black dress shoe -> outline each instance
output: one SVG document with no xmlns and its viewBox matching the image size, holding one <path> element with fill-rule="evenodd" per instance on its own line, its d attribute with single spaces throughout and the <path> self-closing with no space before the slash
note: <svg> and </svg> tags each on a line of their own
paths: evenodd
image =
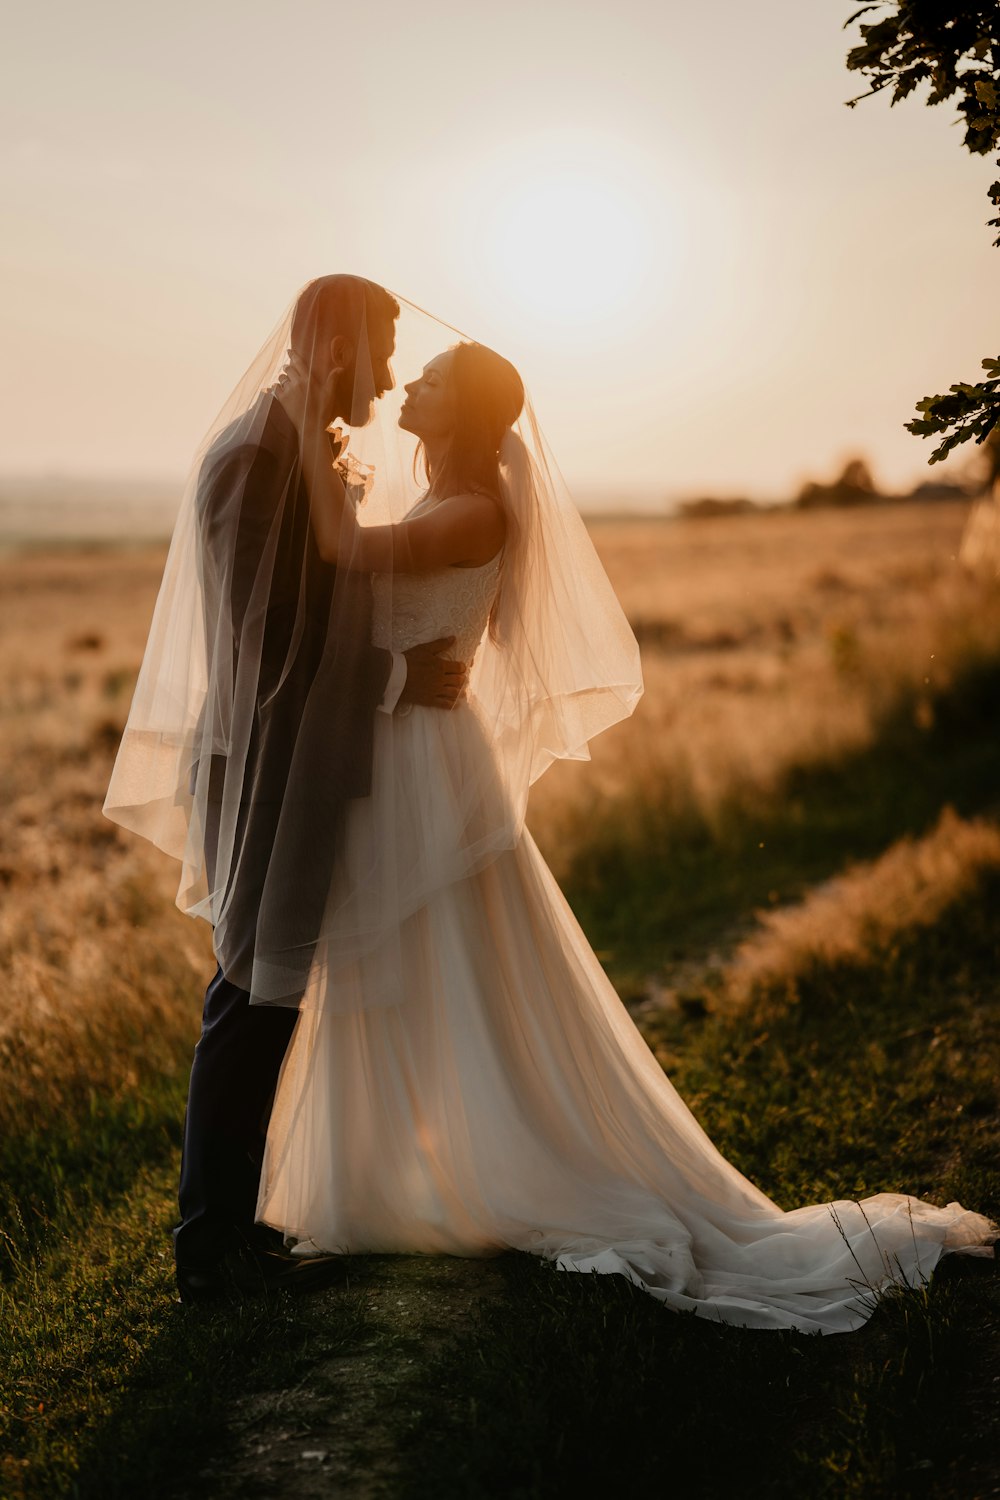
<svg viewBox="0 0 1000 1500">
<path fill-rule="evenodd" d="M 336 1254 L 299 1257 L 283 1252 L 258 1250 L 254 1248 L 249 1251 L 231 1252 L 225 1258 L 226 1269 L 236 1287 L 244 1294 L 257 1295 L 278 1290 L 305 1292 L 320 1290 L 346 1277 L 346 1258 Z"/>
<path fill-rule="evenodd" d="M 220 1302 L 234 1295 L 236 1290 L 231 1278 L 226 1272 L 225 1265 L 221 1262 L 214 1266 L 196 1267 L 177 1267 L 176 1278 L 180 1301 L 184 1305 Z"/>
<path fill-rule="evenodd" d="M 285 1236 L 283 1232 L 263 1223 L 255 1223 L 248 1233 L 241 1234 L 242 1241 L 247 1244 L 256 1252 L 272 1251 L 281 1254 L 286 1253 Z"/>
<path fill-rule="evenodd" d="M 236 1297 L 265 1295 L 276 1290 L 303 1293 L 321 1290 L 346 1277 L 346 1258 L 340 1254 L 322 1255 L 305 1258 L 293 1256 L 282 1251 L 258 1249 L 254 1244 L 248 1244 L 237 1250 L 230 1250 L 217 1264 L 199 1267 L 177 1265 L 177 1282 L 181 1302 L 187 1304 L 216 1302 Z"/>
</svg>

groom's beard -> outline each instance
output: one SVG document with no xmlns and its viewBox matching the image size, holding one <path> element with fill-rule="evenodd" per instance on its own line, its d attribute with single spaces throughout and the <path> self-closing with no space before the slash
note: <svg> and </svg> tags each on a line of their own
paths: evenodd
<svg viewBox="0 0 1000 1500">
<path fill-rule="evenodd" d="M 352 428 L 368 426 L 374 418 L 376 403 L 385 392 L 377 388 L 370 372 L 366 372 L 366 377 L 359 379 L 356 369 L 344 372 L 339 383 L 335 405 L 336 409 L 331 415 L 329 422 L 342 421 Z"/>
<path fill-rule="evenodd" d="M 369 425 L 372 421 L 374 416 L 377 397 L 372 395 L 363 400 L 357 400 L 353 403 L 350 416 L 346 419 L 352 428 L 357 428 Z"/>
</svg>

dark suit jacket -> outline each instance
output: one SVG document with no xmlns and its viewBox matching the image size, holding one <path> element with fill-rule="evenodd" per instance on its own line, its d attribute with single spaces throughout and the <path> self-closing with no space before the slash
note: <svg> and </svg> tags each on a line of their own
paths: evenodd
<svg viewBox="0 0 1000 1500">
<path fill-rule="evenodd" d="M 370 792 L 374 719 L 392 665 L 389 653 L 371 646 L 371 588 L 369 575 L 338 570 L 321 559 L 310 523 L 308 498 L 300 475 L 297 433 L 279 400 L 263 394 L 249 416 L 223 431 L 207 452 L 200 471 L 196 504 L 200 531 L 204 606 L 209 656 L 231 649 L 233 680 L 241 700 L 254 702 L 246 754 L 212 753 L 209 787 L 210 824 L 224 805 L 238 809 L 237 846 L 225 890 L 225 932 L 219 957 L 227 977 L 247 990 L 254 948 L 307 972 L 341 840 L 347 801 Z M 203 729 L 221 709 L 224 724 L 230 704 L 219 704 L 210 669 L 210 688 L 203 715 Z M 213 834 L 208 828 L 209 883 L 215 885 Z M 220 620 L 231 626 L 230 641 L 217 640 Z M 273 550 L 272 566 L 261 562 Z"/>
</svg>

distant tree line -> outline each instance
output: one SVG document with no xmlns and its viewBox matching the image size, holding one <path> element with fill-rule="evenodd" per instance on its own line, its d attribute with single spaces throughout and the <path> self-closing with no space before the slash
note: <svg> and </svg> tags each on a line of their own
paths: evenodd
<svg viewBox="0 0 1000 1500">
<path fill-rule="evenodd" d="M 996 434 L 986 443 L 982 461 L 969 467 L 961 480 L 925 480 L 904 493 L 881 490 L 874 478 L 868 460 L 859 454 L 848 458 L 839 474 L 831 481 L 806 480 L 792 500 L 762 505 L 744 497 L 723 498 L 702 497 L 682 502 L 678 508 L 678 514 L 685 517 L 701 518 L 724 517 L 763 510 L 807 510 L 867 506 L 907 500 L 932 502 L 971 498 L 989 488 L 1000 471 L 1000 442 Z"/>
<path fill-rule="evenodd" d="M 839 476 L 829 483 L 807 481 L 801 488 L 794 502 L 795 508 L 804 510 L 821 508 L 861 506 L 901 500 L 937 501 L 956 499 L 968 499 L 982 487 L 977 477 L 967 482 L 940 480 L 925 481 L 902 493 L 887 493 L 878 488 L 865 458 L 857 456 L 847 460 Z"/>
</svg>

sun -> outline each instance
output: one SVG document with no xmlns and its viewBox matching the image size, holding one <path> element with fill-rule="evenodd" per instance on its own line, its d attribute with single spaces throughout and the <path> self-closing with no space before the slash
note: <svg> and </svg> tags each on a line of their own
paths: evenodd
<svg viewBox="0 0 1000 1500">
<path fill-rule="evenodd" d="M 534 160 L 510 175 L 489 204 L 481 250 L 493 285 L 506 304 L 551 327 L 588 329 L 616 320 L 637 309 L 659 239 L 654 192 L 633 163 L 591 157 L 586 160 Z"/>
</svg>

